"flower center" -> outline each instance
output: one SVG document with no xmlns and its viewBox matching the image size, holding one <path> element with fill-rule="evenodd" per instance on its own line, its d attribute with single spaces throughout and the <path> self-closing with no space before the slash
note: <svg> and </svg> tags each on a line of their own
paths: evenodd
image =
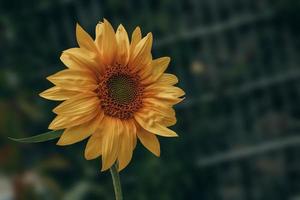
<svg viewBox="0 0 300 200">
<path fill-rule="evenodd" d="M 136 89 L 137 89 L 136 82 L 129 76 L 125 74 L 121 74 L 119 75 L 115 75 L 110 78 L 107 83 L 109 95 L 114 101 L 120 104 L 129 104 L 135 97 L 137 92 Z"/>
<path fill-rule="evenodd" d="M 98 89 L 98 95 L 101 101 L 101 106 L 105 114 L 109 116 L 114 117 L 121 119 L 127 119 L 132 118 L 134 113 L 139 110 L 142 106 L 142 101 L 143 87 L 140 83 L 140 78 L 137 73 L 132 72 L 126 67 L 118 65 L 109 66 L 102 77 L 100 77 L 100 81 Z"/>
</svg>

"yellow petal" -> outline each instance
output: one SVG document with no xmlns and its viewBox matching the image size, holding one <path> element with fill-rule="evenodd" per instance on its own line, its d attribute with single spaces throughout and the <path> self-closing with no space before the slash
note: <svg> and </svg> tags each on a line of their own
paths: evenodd
<svg viewBox="0 0 300 200">
<path fill-rule="evenodd" d="M 79 71 L 67 69 L 68 70 L 63 70 L 55 74 L 48 77 L 47 78 L 49 81 L 63 89 L 69 90 L 82 91 L 92 91 L 96 89 L 97 88 L 97 84 L 96 79 L 92 73 L 85 71 Z"/>
<path fill-rule="evenodd" d="M 140 41 L 142 37 L 141 31 L 140 27 L 136 27 L 132 34 L 131 42 L 130 47 L 130 55 L 132 56 L 133 53 L 136 46 Z"/>
<path fill-rule="evenodd" d="M 62 54 L 60 57 L 60 59 L 65 66 L 71 69 L 80 70 L 89 70 L 86 67 L 82 66 L 75 62 L 74 61 L 70 55 L 63 53 Z"/>
<path fill-rule="evenodd" d="M 82 93 L 70 99 L 65 101 L 56 107 L 53 111 L 55 113 L 61 115 L 67 116 L 86 115 L 96 112 L 100 109 L 100 101 L 98 97 L 93 93 Z"/>
<path fill-rule="evenodd" d="M 174 75 L 173 74 L 163 73 L 163 74 L 156 82 L 157 84 L 162 85 L 174 85 L 178 83 L 178 78 Z"/>
<path fill-rule="evenodd" d="M 103 57 L 102 59 L 103 51 L 102 45 L 103 43 L 103 29 L 104 25 L 103 22 L 99 22 L 96 26 L 95 33 L 95 39 L 94 43 L 96 47 L 96 53 L 97 51 L 96 57 L 96 61 L 98 66 L 96 66 L 97 69 L 99 74 L 101 75 L 104 71 L 106 66 L 105 65 L 103 62 Z"/>
<path fill-rule="evenodd" d="M 166 137 L 177 137 L 178 135 L 173 131 L 164 126 L 159 123 L 157 117 L 157 113 L 153 111 L 149 110 L 141 109 L 141 110 L 136 113 L 135 113 L 134 117 L 135 119 L 141 127 L 148 131 L 157 135 L 160 135 Z"/>
<path fill-rule="evenodd" d="M 117 57 L 116 62 L 122 66 L 126 66 L 128 62 L 129 58 L 129 42 L 128 35 L 125 29 L 122 25 L 119 25 L 119 26 L 116 33 L 116 39 L 118 47 L 117 53 Z"/>
<path fill-rule="evenodd" d="M 159 157 L 160 155 L 160 145 L 158 140 L 156 136 L 153 134 L 149 132 L 142 128 L 140 128 L 137 133 L 137 135 L 142 144 L 151 152 L 155 155 Z"/>
<path fill-rule="evenodd" d="M 57 143 L 57 145 L 63 146 L 66 145 L 70 145 L 81 141 L 85 139 L 91 135 L 91 133 L 87 130 L 89 130 L 87 126 L 84 124 L 82 125 L 77 126 L 69 128 L 68 128 L 64 131 L 59 140 Z"/>
<path fill-rule="evenodd" d="M 98 131 L 102 129 L 100 128 L 99 130 L 99 128 L 101 125 L 102 119 L 103 121 L 104 114 L 105 113 L 101 112 L 101 115 L 98 116 L 98 120 L 96 124 L 95 123 L 96 128 L 95 126 L 96 131 L 93 133 L 88 142 L 85 149 L 85 157 L 87 160 L 91 160 L 96 158 L 100 156 L 102 152 L 102 140 L 103 132 L 102 134 Z"/>
<path fill-rule="evenodd" d="M 171 105 L 165 103 L 161 100 L 156 98 L 144 98 L 143 101 L 146 108 L 148 106 L 149 108 L 159 112 L 166 112 L 166 115 L 175 116 L 175 112 Z"/>
<path fill-rule="evenodd" d="M 103 22 L 100 21 L 96 26 L 95 31 L 95 36 L 96 38 L 102 34 L 103 32 Z"/>
<path fill-rule="evenodd" d="M 52 122 L 50 124 L 48 128 L 51 130 L 58 130 L 67 128 L 76 126 L 82 124 L 91 120 L 96 116 L 98 115 L 98 112 L 95 112 L 90 114 L 81 116 L 82 115 L 76 116 L 71 116 L 73 117 L 68 116 L 64 116 L 60 115 L 56 116 Z"/>
<path fill-rule="evenodd" d="M 94 52 L 92 51 L 96 51 L 96 47 L 93 40 L 89 34 L 78 24 L 76 26 L 76 36 L 78 44 L 80 47 L 88 50 Z"/>
<path fill-rule="evenodd" d="M 150 66 L 149 64 L 151 63 L 152 57 L 151 53 L 152 43 L 152 34 L 148 32 L 147 36 L 142 39 L 137 45 L 131 57 L 130 58 L 129 65 L 134 71 L 145 70 L 144 67 Z"/>
<path fill-rule="evenodd" d="M 134 141 L 136 133 L 136 130 L 134 122 L 130 121 L 125 121 L 124 123 L 123 121 L 124 131 L 121 136 L 120 143 L 120 149 L 118 157 L 118 170 L 120 171 L 126 167 L 129 163 L 132 158 L 132 154 L 134 149 Z"/>
<path fill-rule="evenodd" d="M 70 48 L 63 51 L 62 54 L 71 55 L 75 57 L 78 57 L 88 63 L 89 62 L 96 57 L 96 52 L 92 52 L 86 49 L 82 48 L 74 47 L 75 48 Z M 66 67 L 72 68 L 72 66 L 68 66 Z"/>
<path fill-rule="evenodd" d="M 112 118 L 108 116 L 104 117 L 103 123 L 101 125 L 101 131 L 103 135 L 102 150 L 102 167 L 101 171 L 104 171 L 108 169 L 113 165 L 117 158 L 119 152 L 120 140 L 120 134 L 124 131 L 120 120 L 116 118 Z"/>
<path fill-rule="evenodd" d="M 97 127 L 101 121 L 103 117 L 103 114 L 99 113 L 99 115 L 92 120 L 86 123 L 66 129 L 62 135 L 57 143 L 57 145 L 70 145 L 81 141 L 85 139 L 95 132 L 95 131 Z"/>
<path fill-rule="evenodd" d="M 103 22 L 99 22 L 96 26 L 95 32 L 96 36 L 95 43 L 97 48 L 100 54 L 101 53 L 102 53 L 102 48 L 103 32 L 103 26 L 104 28 Z M 100 51 L 101 49 L 101 52 Z"/>
<path fill-rule="evenodd" d="M 132 120 L 135 122 L 131 123 L 127 123 L 127 125 L 131 133 L 132 141 L 132 150 L 134 150 L 136 146 L 137 140 L 136 131 L 137 133 L 137 125 L 135 121 L 136 120 Z"/>
<path fill-rule="evenodd" d="M 110 23 L 105 19 L 104 18 L 103 29 L 103 35 L 102 44 L 102 48 L 101 52 L 102 54 L 103 63 L 107 65 L 112 65 L 115 59 L 117 52 L 117 43 L 114 30 Z"/>
<path fill-rule="evenodd" d="M 136 147 L 137 141 L 137 138 L 135 136 L 133 139 L 133 151 Z"/>
<path fill-rule="evenodd" d="M 86 71 L 82 71 L 69 69 L 67 69 L 56 73 L 55 74 L 48 77 L 47 79 L 51 81 L 60 80 L 80 81 L 82 80 L 89 81 L 92 83 L 96 83 L 96 78 L 94 74 L 90 72 Z"/>
<path fill-rule="evenodd" d="M 56 86 L 55 86 L 51 88 L 50 88 L 39 94 L 42 97 L 46 99 L 60 101 L 69 99 L 77 95 L 78 93 L 79 92 L 68 90 L 62 89 Z"/>
<path fill-rule="evenodd" d="M 61 60 L 65 65 L 67 68 L 83 71 L 90 71 L 98 75 L 100 71 L 103 66 L 101 64 L 98 60 L 97 54 L 93 52 L 88 51 L 82 48 L 70 48 L 72 49 L 65 50 L 62 54 L 60 58 Z"/>
<path fill-rule="evenodd" d="M 170 104 L 167 104 L 165 103 L 161 100 L 153 98 L 145 98 L 144 101 L 144 106 L 145 110 L 151 110 L 156 113 L 156 118 L 155 120 L 159 123 L 167 127 L 174 125 L 177 122 L 175 114 L 175 110 L 172 108 Z"/>
<path fill-rule="evenodd" d="M 157 98 L 163 100 L 163 101 L 172 105 L 176 104 L 183 100 L 181 97 L 185 95 L 185 92 L 181 89 L 177 87 L 173 86 L 169 86 L 158 84 L 153 84 L 145 88 L 145 90 L 144 95 L 147 97 Z"/>
<path fill-rule="evenodd" d="M 145 84 L 152 83 L 156 81 L 162 76 L 164 72 L 167 68 L 170 62 L 170 58 L 168 57 L 162 57 L 157 59 L 156 59 L 152 61 L 151 66 L 151 70 L 149 74 L 147 74 L 147 78 L 144 80 L 143 81 Z"/>
<path fill-rule="evenodd" d="M 85 149 L 85 157 L 87 160 L 91 160 L 96 158 L 100 156 L 102 153 L 102 148 L 103 134 L 101 134 L 96 131 L 89 139 Z"/>
<path fill-rule="evenodd" d="M 159 123 L 162 124 L 162 125 L 167 127 L 175 125 L 177 122 L 177 120 L 175 116 L 168 116 L 160 115 L 160 117 L 158 119 Z"/>
</svg>

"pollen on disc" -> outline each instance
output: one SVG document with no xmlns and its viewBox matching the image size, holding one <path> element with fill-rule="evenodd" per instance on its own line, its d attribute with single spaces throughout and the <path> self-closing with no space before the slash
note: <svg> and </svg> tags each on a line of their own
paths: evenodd
<svg viewBox="0 0 300 200">
<path fill-rule="evenodd" d="M 108 86 L 109 94 L 112 99 L 118 103 L 123 104 L 127 104 L 134 100 L 135 97 L 137 93 L 137 85 L 136 83 L 131 77 L 124 74 L 119 74 L 111 77 L 108 81 Z"/>
<path fill-rule="evenodd" d="M 142 107 L 142 99 L 143 87 L 140 83 L 140 77 L 136 73 L 132 73 L 127 67 L 122 67 L 118 65 L 114 65 L 116 66 L 109 67 L 105 72 L 104 76 L 101 77 L 101 80 L 97 91 L 101 101 L 101 106 L 105 114 L 114 117 L 122 119 L 127 119 L 132 118 L 134 113 Z"/>
</svg>

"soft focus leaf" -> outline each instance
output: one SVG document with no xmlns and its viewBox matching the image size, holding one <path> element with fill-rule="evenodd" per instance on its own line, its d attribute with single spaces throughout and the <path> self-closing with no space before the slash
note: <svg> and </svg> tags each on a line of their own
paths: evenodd
<svg viewBox="0 0 300 200">
<path fill-rule="evenodd" d="M 58 130 L 56 131 L 51 131 L 41 134 L 30 137 L 24 138 L 13 138 L 9 137 L 9 139 L 10 139 L 17 142 L 26 143 L 36 143 L 43 142 L 55 139 L 61 136 L 63 132 L 62 130 Z"/>
</svg>

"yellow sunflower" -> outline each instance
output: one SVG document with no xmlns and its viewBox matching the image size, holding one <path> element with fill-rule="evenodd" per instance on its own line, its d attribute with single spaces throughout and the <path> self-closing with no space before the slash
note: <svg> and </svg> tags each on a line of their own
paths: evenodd
<svg viewBox="0 0 300 200">
<path fill-rule="evenodd" d="M 79 48 L 72 48 L 64 51 L 60 58 L 67 68 L 46 78 L 56 86 L 41 93 L 40 96 L 51 100 L 64 101 L 53 110 L 57 115 L 48 128 L 52 130 L 64 130 L 57 144 L 62 145 L 70 145 L 83 140 L 89 137 L 85 150 L 85 159 L 90 160 L 102 156 L 102 171 L 109 169 L 114 163 L 118 161 L 118 171 L 124 169 L 130 161 L 138 138 L 144 146 L 156 156 L 160 156 L 160 145 L 156 135 L 168 137 L 177 137 L 176 133 L 168 128 L 176 123 L 175 110 L 171 107 L 181 101 L 184 91 L 174 85 L 179 81 L 175 75 L 164 73 L 170 61 L 170 57 L 163 57 L 156 59 L 152 59 L 151 51 L 153 38 L 150 32 L 143 39 L 139 26 L 133 31 L 130 43 L 126 29 L 120 24 L 116 32 L 108 21 L 104 19 L 104 21 L 97 24 L 95 41 L 78 24 L 76 28 L 76 36 Z"/>
</svg>

